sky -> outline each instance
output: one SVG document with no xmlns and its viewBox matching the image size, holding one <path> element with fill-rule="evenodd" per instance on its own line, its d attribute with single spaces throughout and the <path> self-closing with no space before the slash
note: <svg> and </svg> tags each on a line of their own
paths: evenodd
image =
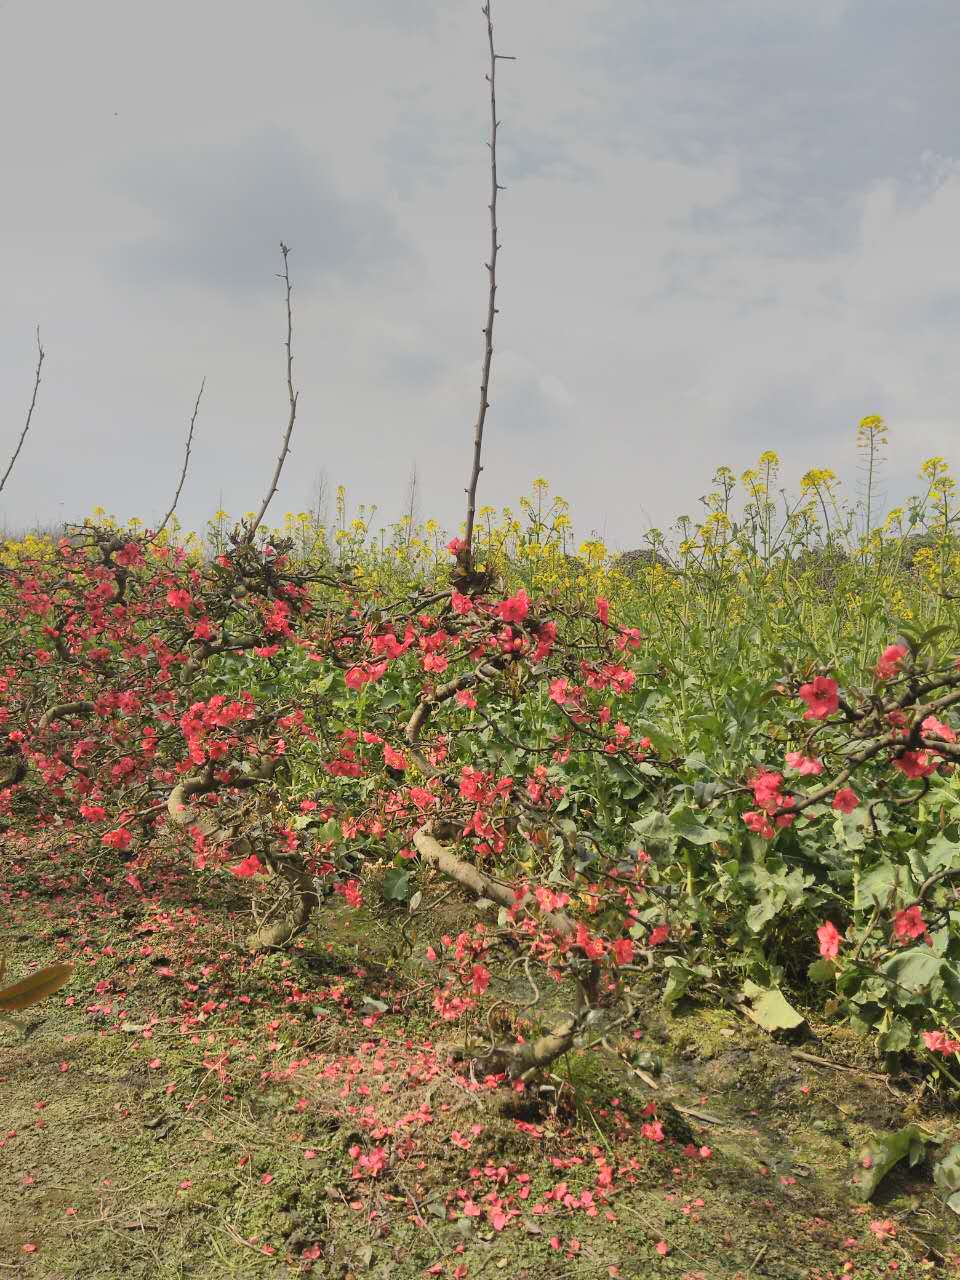
<svg viewBox="0 0 960 1280">
<path fill-rule="evenodd" d="M 167 0 L 166 4 L 0 0 L 0 102 L 5 134 L 0 254 L 0 455 L 13 452 L 31 396 L 38 324 L 47 358 L 30 436 L 0 501 L 0 525 L 12 529 L 84 516 L 98 504 L 119 518 L 159 519 L 175 490 L 190 413 L 206 379 L 180 517 L 197 528 L 221 505 L 235 515 L 257 507 L 267 487 L 287 418 L 280 241 L 290 246 L 298 420 L 273 516 L 310 507 L 324 486 L 346 485 L 350 508 L 377 506 L 376 522 L 398 518 L 416 466 L 420 511 L 455 532 L 463 517 L 479 391 L 489 232 L 487 45 L 479 0 Z M 699 505 L 721 463 L 741 473 L 767 448 L 779 452 L 788 489 L 811 467 L 831 467 L 857 488 L 856 423 L 880 413 L 891 429 L 883 486 L 890 503 L 918 490 L 920 461 L 935 454 L 960 463 L 960 78 L 960 3 L 943 0 L 493 0 L 498 67 L 501 244 L 495 354 L 478 502 L 514 508 L 539 475 L 570 503 L 576 529 L 624 550 Z"/>
</svg>

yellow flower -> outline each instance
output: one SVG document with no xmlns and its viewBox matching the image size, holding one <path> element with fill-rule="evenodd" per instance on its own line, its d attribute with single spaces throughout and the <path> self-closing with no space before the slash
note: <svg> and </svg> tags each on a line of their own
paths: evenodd
<svg viewBox="0 0 960 1280">
<path fill-rule="evenodd" d="M 868 440 L 872 437 L 881 440 L 886 440 L 888 429 L 886 422 L 880 415 L 869 415 L 861 420 L 857 429 L 858 438 L 863 442 Z"/>
<path fill-rule="evenodd" d="M 834 472 L 827 468 L 814 468 L 807 471 L 801 479 L 800 486 L 802 492 L 808 492 L 822 488 L 829 491 L 836 482 L 837 478 Z"/>
<path fill-rule="evenodd" d="M 587 540 L 581 544 L 579 548 L 579 555 L 589 561 L 595 562 L 600 561 L 606 556 L 607 552 L 605 545 L 601 540 Z"/>
</svg>

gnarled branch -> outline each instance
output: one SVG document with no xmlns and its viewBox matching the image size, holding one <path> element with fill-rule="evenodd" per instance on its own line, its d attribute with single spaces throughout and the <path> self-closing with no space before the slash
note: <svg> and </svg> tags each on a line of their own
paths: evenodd
<svg viewBox="0 0 960 1280">
<path fill-rule="evenodd" d="M 40 718 L 38 725 L 39 729 L 43 730 L 56 721 L 72 716 L 78 716 L 85 717 L 91 715 L 95 712 L 95 703 L 88 701 L 77 701 L 58 704 L 49 708 Z"/>
</svg>

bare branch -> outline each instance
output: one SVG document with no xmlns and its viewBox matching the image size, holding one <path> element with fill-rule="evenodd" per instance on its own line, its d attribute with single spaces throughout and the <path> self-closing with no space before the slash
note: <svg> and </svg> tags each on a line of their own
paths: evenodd
<svg viewBox="0 0 960 1280">
<path fill-rule="evenodd" d="M 40 340 L 39 326 L 36 331 L 38 354 L 33 392 L 25 424 L 18 443 L 0 483 L 0 491 L 1 493 L 22 449 L 31 424 L 41 378 L 41 370 L 45 355 Z"/>
<path fill-rule="evenodd" d="M 280 920 L 260 925 L 246 940 L 248 951 L 255 954 L 264 950 L 283 947 L 306 928 L 314 911 L 319 905 L 319 895 L 313 877 L 299 859 L 276 860 L 268 858 L 275 874 L 282 878 L 288 891 L 287 910 Z"/>
<path fill-rule="evenodd" d="M 427 824 L 414 835 L 413 842 L 425 863 L 434 867 L 446 877 L 473 893 L 478 898 L 485 897 L 506 908 L 521 908 L 537 911 L 544 924 L 565 940 L 571 940 L 576 935 L 576 926 L 572 919 L 563 912 L 540 909 L 536 897 L 527 891 L 519 900 L 513 889 L 480 871 L 438 841 Z"/>
<path fill-rule="evenodd" d="M 498 193 L 501 189 L 497 177 L 497 139 L 499 124 L 497 117 L 495 84 L 497 60 L 505 60 L 505 56 L 496 54 L 490 0 L 482 8 L 487 24 L 490 66 L 487 78 L 490 88 L 491 127 L 490 134 L 491 195 L 489 206 L 491 235 L 490 259 L 486 266 L 489 281 L 486 325 L 484 329 L 484 348 L 479 411 L 475 426 L 473 462 L 467 497 L 466 527 L 464 545 L 460 554 L 460 562 L 469 573 L 471 567 L 473 534 L 476 508 L 476 494 L 480 475 L 483 434 L 487 409 L 489 405 L 488 396 L 493 350 L 493 331 L 496 308 L 496 268 L 499 249 L 497 215 Z"/>
<path fill-rule="evenodd" d="M 252 524 L 246 530 L 245 541 L 251 544 L 271 501 L 277 490 L 282 469 L 289 451 L 289 447 L 296 416 L 298 397 L 298 392 L 294 390 L 292 376 L 292 325 L 291 286 L 288 267 L 289 248 L 281 242 L 281 250 L 283 258 L 283 271 L 279 277 L 285 281 L 287 324 L 286 351 L 287 355 L 286 363 L 289 404 L 289 417 L 280 452 L 272 478 L 270 487 Z"/>
<path fill-rule="evenodd" d="M 416 460 L 413 465 L 408 486 L 406 515 L 407 519 L 406 540 L 406 549 L 409 553 L 413 534 L 414 523 L 417 512 L 417 498 L 419 482 Z"/>
<path fill-rule="evenodd" d="M 154 534 L 151 541 L 155 541 L 162 532 L 174 514 L 180 497 L 187 473 L 196 420 L 202 395 L 205 387 L 205 378 L 204 378 L 197 396 L 192 416 L 190 421 L 183 466 L 172 504 L 166 515 Z"/>
<path fill-rule="evenodd" d="M 70 716 L 85 717 L 92 715 L 95 711 L 95 704 L 90 701 L 73 701 L 75 702 L 62 703 L 51 707 L 39 718 L 38 727 L 42 730 L 59 720 Z"/>
</svg>

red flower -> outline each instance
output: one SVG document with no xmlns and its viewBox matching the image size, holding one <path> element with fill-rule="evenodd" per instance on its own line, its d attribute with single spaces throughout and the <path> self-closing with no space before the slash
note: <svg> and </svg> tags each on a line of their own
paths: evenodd
<svg viewBox="0 0 960 1280">
<path fill-rule="evenodd" d="M 955 742 L 957 739 L 957 734 L 952 728 L 936 718 L 935 716 L 931 715 L 925 718 L 921 724 L 921 729 L 925 735 L 938 737 L 950 742 Z"/>
<path fill-rule="evenodd" d="M 880 680 L 886 680 L 896 673 L 909 651 L 906 645 L 897 643 L 889 646 L 884 650 L 875 667 L 876 678 Z"/>
<path fill-rule="evenodd" d="M 347 687 L 355 691 L 359 690 L 364 684 L 378 681 L 386 670 L 387 664 L 385 660 L 379 663 L 354 667 L 348 670 L 344 676 Z"/>
<path fill-rule="evenodd" d="M 569 689 L 569 681 L 564 677 L 558 677 L 550 682 L 548 689 L 550 699 L 559 704 L 564 705 L 571 700 Z"/>
<path fill-rule="evenodd" d="M 935 772 L 936 764 L 930 763 L 928 753 L 924 751 L 903 751 L 893 762 L 893 766 L 910 779 L 917 779 L 925 777 Z"/>
<path fill-rule="evenodd" d="M 251 854 L 237 865 L 229 868 L 231 874 L 241 878 L 248 878 L 252 877 L 262 870 L 263 866 L 256 854 Z"/>
<path fill-rule="evenodd" d="M 859 805 L 859 799 L 855 792 L 848 786 L 837 791 L 832 802 L 832 807 L 837 810 L 843 813 L 849 813 Z"/>
<path fill-rule="evenodd" d="M 926 924 L 924 920 L 919 906 L 915 905 L 894 915 L 894 935 L 902 942 L 912 939 L 925 937 L 929 943 L 929 937 Z"/>
<path fill-rule="evenodd" d="M 133 838 L 131 832 L 122 826 L 103 835 L 102 839 L 102 843 L 107 846 L 122 852 L 127 852 L 131 847 Z"/>
<path fill-rule="evenodd" d="M 471 989 L 474 994 L 482 994 L 488 987 L 490 980 L 490 974 L 488 969 L 482 964 L 473 964 L 471 972 Z"/>
<path fill-rule="evenodd" d="M 341 893 L 350 906 L 358 910 L 362 906 L 363 900 L 362 895 L 358 881 L 352 880 L 337 886 L 337 891 Z"/>
<path fill-rule="evenodd" d="M 890 1219 L 878 1220 L 871 1221 L 870 1225 L 870 1229 L 880 1241 L 896 1237 L 897 1231 L 895 1223 Z"/>
<path fill-rule="evenodd" d="M 951 1039 L 942 1031 L 938 1030 L 930 1032 L 923 1032 L 922 1037 L 927 1048 L 932 1051 L 946 1055 L 960 1053 L 960 1041 Z"/>
<path fill-rule="evenodd" d="M 500 602 L 497 606 L 497 614 L 504 622 L 520 623 L 525 619 L 529 611 L 530 602 L 525 590 L 521 589 L 514 595 Z"/>
<path fill-rule="evenodd" d="M 837 711 L 839 704 L 839 694 L 837 682 L 830 677 L 816 676 L 813 681 L 800 687 L 797 695 L 808 704 L 808 709 L 804 714 L 804 719 L 823 719 Z"/>
<path fill-rule="evenodd" d="M 783 780 L 782 774 L 767 771 L 761 771 L 751 784 L 756 802 L 766 813 L 771 813 L 783 805 L 784 799 L 779 790 Z"/>
<path fill-rule="evenodd" d="M 812 775 L 818 775 L 823 772 L 823 763 L 817 759 L 804 756 L 802 752 L 787 752 L 784 760 L 788 766 L 803 776 Z"/>
<path fill-rule="evenodd" d="M 167 593 L 166 600 L 171 607 L 179 609 L 188 613 L 193 604 L 193 600 L 189 592 L 183 589 L 172 589 Z"/>
<path fill-rule="evenodd" d="M 775 832 L 765 813 L 758 811 L 748 811 L 743 814 L 743 819 L 749 830 L 750 830 L 766 839 L 772 838 Z"/>
<path fill-rule="evenodd" d="M 834 925 L 828 921 L 818 928 L 817 933 L 820 955 L 825 958 L 832 959 L 837 957 L 842 939 L 841 935 Z"/>
</svg>

